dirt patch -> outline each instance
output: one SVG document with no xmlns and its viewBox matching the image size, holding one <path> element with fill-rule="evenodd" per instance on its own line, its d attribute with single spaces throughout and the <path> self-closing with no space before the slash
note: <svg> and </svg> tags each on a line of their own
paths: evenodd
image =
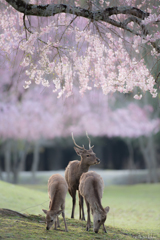
<svg viewBox="0 0 160 240">
<path fill-rule="evenodd" d="M 28 216 L 25 214 L 23 214 L 21 213 L 10 209 L 0 208 L 0 215 L 5 216 L 16 216 L 23 217 L 27 218 Z"/>
<path fill-rule="evenodd" d="M 9 216 L 13 217 L 17 216 L 22 218 L 26 218 L 30 220 L 38 222 L 43 223 L 45 222 L 45 218 L 43 216 L 39 215 L 33 215 L 29 214 L 31 215 L 23 214 L 21 213 L 10 209 L 0 208 L 0 216 L 4 216 L 2 217 Z"/>
</svg>

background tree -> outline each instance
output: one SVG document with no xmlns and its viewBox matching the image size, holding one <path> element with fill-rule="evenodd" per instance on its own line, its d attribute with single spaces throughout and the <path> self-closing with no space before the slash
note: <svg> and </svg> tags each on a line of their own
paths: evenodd
<svg viewBox="0 0 160 240">
<path fill-rule="evenodd" d="M 26 155 L 29 151 L 33 151 L 32 173 L 33 181 L 35 180 L 35 173 L 37 169 L 39 160 L 39 154 L 41 146 L 47 146 L 54 145 L 53 139 L 70 136 L 73 131 L 75 136 L 84 135 L 86 130 L 90 135 L 95 136 L 119 137 L 131 139 L 143 136 L 147 138 L 152 134 L 156 133 L 159 129 L 160 120 L 157 118 L 151 119 L 150 114 L 152 110 L 151 106 L 140 107 L 134 103 L 131 103 L 126 107 L 114 109 L 112 105 L 116 105 L 113 103 L 114 96 L 111 96 L 111 104 L 109 100 L 109 96 L 102 95 L 101 91 L 90 91 L 82 97 L 75 88 L 73 97 L 57 99 L 55 95 L 49 94 L 49 89 L 45 89 L 41 86 L 33 87 L 24 91 L 19 99 L 20 92 L 17 89 L 17 83 L 10 76 L 9 71 L 5 70 L 3 75 L 1 71 L 1 100 L 0 107 L 1 111 L 0 126 L 0 135 L 3 145 L 8 181 L 10 181 L 10 169 L 12 165 L 14 176 L 14 182 L 16 182 L 18 177 L 18 173 L 23 165 Z M 7 82 L 10 88 L 5 88 Z M 61 150 L 57 148 L 57 154 Z M 15 76 L 19 73 L 16 71 Z"/>
</svg>

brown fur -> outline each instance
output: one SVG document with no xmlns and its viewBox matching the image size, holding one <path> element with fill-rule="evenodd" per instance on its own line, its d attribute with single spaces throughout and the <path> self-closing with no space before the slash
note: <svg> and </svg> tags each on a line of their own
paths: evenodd
<svg viewBox="0 0 160 240">
<path fill-rule="evenodd" d="M 65 178 L 67 182 L 68 186 L 68 190 L 72 198 L 72 209 L 71 218 L 74 218 L 74 214 L 76 199 L 76 190 L 78 190 L 79 186 L 79 180 L 82 174 L 83 173 L 88 171 L 90 166 L 95 164 L 99 164 L 100 162 L 100 161 L 96 156 L 91 147 L 89 150 L 87 150 L 83 148 L 80 149 L 76 147 L 74 147 L 75 150 L 77 154 L 78 155 L 82 158 L 81 159 L 79 162 L 78 160 L 70 161 L 65 171 Z M 82 197 L 79 192 L 79 218 L 83 220 L 85 220 L 83 204 L 83 197 Z M 82 211 L 82 216 L 81 214 Z"/>
<path fill-rule="evenodd" d="M 107 217 L 107 213 L 108 213 L 110 208 L 109 207 L 103 208 L 101 202 L 103 191 L 104 185 L 102 177 L 100 175 L 93 171 L 88 172 L 86 173 L 85 174 L 84 172 L 80 178 L 79 190 L 81 195 L 84 197 L 87 207 L 87 211 L 88 215 L 87 224 L 86 230 L 88 231 L 91 225 L 90 216 L 90 207 L 93 215 L 93 222 L 94 220 L 93 227 L 93 231 L 96 233 L 98 233 L 100 226 L 103 225 L 103 229 L 105 233 L 106 231 L 106 227 L 105 229 L 104 223 Z"/>
<path fill-rule="evenodd" d="M 64 214 L 65 206 L 65 198 L 68 190 L 68 186 L 64 178 L 59 174 L 55 174 L 51 176 L 48 181 L 48 192 L 50 200 L 49 207 L 49 211 L 42 209 L 42 210 L 46 215 L 46 221 L 47 225 L 46 228 L 48 231 L 55 222 L 55 230 L 56 228 L 56 224 L 57 222 L 59 227 L 59 221 L 58 216 L 61 212 L 63 217 L 65 225 L 65 231 L 68 231 L 65 219 L 65 212 Z"/>
</svg>

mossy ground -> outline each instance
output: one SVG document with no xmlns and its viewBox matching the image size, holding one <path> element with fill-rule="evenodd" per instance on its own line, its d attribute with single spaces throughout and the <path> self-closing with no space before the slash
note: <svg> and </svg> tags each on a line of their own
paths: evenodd
<svg viewBox="0 0 160 240">
<path fill-rule="evenodd" d="M 30 215 L 26 218 L 21 217 L 17 216 L 11 216 L 5 215 L 1 210 L 0 216 L 1 220 L 0 221 L 0 239 L 24 239 L 22 240 L 28 239 L 32 240 L 41 239 L 64 239 L 68 240 L 73 239 L 86 239 L 90 240 L 97 239 L 117 239 L 115 240 L 124 239 L 128 239 L 128 240 L 137 238 L 144 239 L 148 238 L 145 232 L 128 231 L 112 227 L 107 227 L 107 233 L 104 233 L 101 228 L 98 234 L 93 233 L 92 228 L 88 233 L 85 229 L 86 223 L 81 221 L 77 220 L 66 219 L 69 232 L 64 231 L 65 227 L 62 218 L 60 218 L 60 223 L 61 227 L 56 230 L 52 229 L 48 231 L 45 228 L 44 217 L 35 215 Z M 150 239 L 157 238 L 158 240 L 158 236 L 154 235 L 150 235 Z"/>
<path fill-rule="evenodd" d="M 105 188 L 102 201 L 104 207 L 108 205 L 111 209 L 108 215 L 106 222 L 107 233 L 103 233 L 101 228 L 98 234 L 93 233 L 92 227 L 88 233 L 86 230 L 86 222 L 77 220 L 78 218 L 78 200 L 75 214 L 76 220 L 70 219 L 71 207 L 71 198 L 67 193 L 66 202 L 66 219 L 69 232 L 64 231 L 64 226 L 63 219 L 60 217 L 61 227 L 57 230 L 52 229 L 48 231 L 45 230 L 44 215 L 41 209 L 43 208 L 48 209 L 48 205 L 49 201 L 47 191 L 47 185 L 41 185 L 19 186 L 14 185 L 3 182 L 0 182 L 0 208 L 6 208 L 27 214 L 27 218 L 14 215 L 7 215 L 4 211 L 0 211 L 0 239 L 77 239 L 117 239 L 115 240 L 124 239 L 160 239 L 160 184 L 148 184 L 128 186 L 110 186 Z"/>
</svg>

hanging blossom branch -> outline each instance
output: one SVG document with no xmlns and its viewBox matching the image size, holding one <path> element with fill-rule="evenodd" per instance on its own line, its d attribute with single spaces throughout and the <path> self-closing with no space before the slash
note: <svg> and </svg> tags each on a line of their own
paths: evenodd
<svg viewBox="0 0 160 240">
<path fill-rule="evenodd" d="M 148 17 L 149 13 L 143 11 L 137 8 L 133 7 L 126 6 L 120 7 L 110 7 L 103 10 L 92 11 L 90 10 L 79 7 L 67 5 L 65 4 L 53 4 L 39 5 L 31 4 L 27 3 L 22 0 L 6 0 L 10 5 L 18 11 L 25 14 L 26 15 L 45 17 L 53 16 L 60 13 L 67 13 L 86 18 L 91 20 L 98 21 L 102 21 L 110 24 L 128 31 L 134 33 L 132 34 L 140 35 L 139 33 L 127 27 L 127 21 L 121 22 L 119 22 L 109 18 L 110 16 L 115 15 L 122 14 L 135 16 L 136 18 L 129 18 L 129 22 L 133 21 L 138 23 L 140 26 L 141 24 L 140 20 L 136 19 L 137 18 L 142 19 L 142 20 Z"/>
<path fill-rule="evenodd" d="M 151 15 L 147 12 L 142 11 L 142 10 L 135 7 L 126 6 L 116 7 L 109 7 L 103 10 L 91 11 L 91 10 L 65 4 L 53 4 L 39 5 L 26 3 L 24 0 L 6 0 L 6 2 L 19 12 L 24 13 L 24 15 L 30 15 L 35 16 L 46 17 L 53 16 L 60 13 L 66 13 L 75 15 L 81 17 L 96 21 L 100 21 L 108 23 L 119 28 L 121 28 L 138 36 L 145 36 L 149 34 L 147 29 L 143 23 L 142 25 L 142 21 L 150 16 Z M 113 19 L 112 19 L 108 17 L 115 15 L 119 15 L 117 14 L 122 14 L 129 15 L 129 17 L 125 20 L 123 22 L 119 21 L 119 22 Z M 136 31 L 132 29 L 127 26 L 130 22 L 134 22 L 138 24 L 141 28 L 141 32 Z M 160 49 L 156 44 L 152 43 L 151 44 L 153 48 L 155 48 L 158 53 L 160 53 Z"/>
<path fill-rule="evenodd" d="M 48 27 L 40 29 L 40 33 L 33 30 L 27 29 L 24 17 L 22 22 L 25 28 L 30 34 L 29 39 L 20 46 L 20 49 L 26 52 L 26 56 L 20 66 L 30 68 L 26 70 L 27 76 L 37 84 L 41 83 L 45 86 L 49 86 L 45 79 L 47 74 L 53 74 L 53 83 L 55 87 L 54 92 L 58 91 L 59 97 L 67 91 L 67 96 L 72 95 L 73 83 L 73 79 L 77 78 L 79 82 L 81 94 L 90 89 L 89 83 L 92 81 L 95 87 L 101 87 L 104 94 L 117 91 L 126 93 L 133 91 L 133 87 L 138 87 L 143 91 L 150 91 L 153 97 L 157 97 L 156 89 L 154 89 L 155 81 L 143 61 L 136 62 L 135 58 L 131 59 L 127 51 L 125 51 L 121 38 L 114 39 L 111 34 L 107 32 L 107 23 L 111 25 L 125 30 L 133 34 L 135 38 L 132 47 L 138 51 L 138 47 L 146 43 L 152 45 L 154 55 L 159 56 L 156 52 L 160 53 L 160 49 L 158 43 L 159 36 L 158 32 L 150 34 L 148 24 L 158 23 L 159 16 L 154 16 L 135 7 L 128 6 L 118 7 L 110 7 L 100 10 L 85 9 L 80 7 L 72 6 L 68 4 L 53 4 L 39 5 L 26 3 L 24 0 L 6 0 L 13 8 L 25 16 L 29 15 L 43 17 L 55 16 L 60 13 L 66 13 L 67 17 L 65 20 L 63 15 L 59 20 L 63 22 L 64 29 L 60 28 L 58 34 L 56 31 L 59 26 L 52 22 Z M 72 29 L 71 23 L 78 17 L 82 17 L 82 20 L 88 19 L 95 24 L 104 23 L 103 32 L 106 38 L 110 40 L 107 48 L 101 41 L 98 34 L 93 36 L 90 31 L 83 30 L 78 27 Z M 52 32 L 57 34 L 55 39 L 58 39 L 55 44 L 59 45 L 61 39 L 62 40 L 64 32 L 67 36 L 67 41 L 62 42 L 66 48 L 66 53 L 58 61 L 54 61 L 51 49 L 52 43 L 52 39 L 48 38 L 47 46 L 40 46 L 37 51 L 36 41 L 41 39 L 44 44 L 46 32 L 51 34 L 50 28 L 55 29 Z M 85 55 L 80 54 L 75 50 L 78 43 L 84 42 L 89 43 L 89 47 L 84 46 Z M 125 19 L 120 17 L 120 19 L 114 17 L 119 14 L 125 15 Z M 74 30 L 74 35 L 73 40 L 76 42 L 70 41 Z M 31 60 L 38 56 L 39 58 L 34 62 Z M 26 88 L 29 87 L 30 83 L 26 83 Z M 97 26 L 96 25 L 97 32 L 101 35 Z M 142 95 L 134 97 L 140 99 Z M 10 35 L 10 27 L 7 34 Z M 73 15 L 73 19 L 68 17 Z M 134 29 L 135 24 L 138 26 Z M 6 50 L 10 50 L 10 46 Z M 62 36 L 59 38 L 59 33 Z"/>
<path fill-rule="evenodd" d="M 31 34 L 33 34 L 33 32 L 26 26 L 25 19 L 25 14 L 23 17 L 23 22 L 25 30 L 27 31 Z M 66 49 L 60 46 L 58 46 L 58 47 L 53 45 L 52 43 L 50 46 L 58 50 L 58 48 L 64 49 Z M 48 43 L 39 38 L 36 39 L 38 40 L 46 45 L 48 45 Z M 27 32 L 26 33 L 26 40 L 27 38 Z"/>
</svg>

